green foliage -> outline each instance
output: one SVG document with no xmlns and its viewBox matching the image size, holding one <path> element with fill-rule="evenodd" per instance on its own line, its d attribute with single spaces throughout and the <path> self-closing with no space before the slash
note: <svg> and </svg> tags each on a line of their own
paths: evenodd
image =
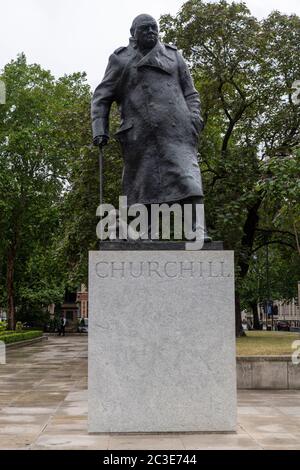
<svg viewBox="0 0 300 470">
<path fill-rule="evenodd" d="M 64 203 L 63 214 L 64 226 L 61 240 L 59 246 L 61 257 L 67 260 L 67 270 L 69 274 L 69 285 L 79 285 L 83 283 L 87 284 L 88 251 L 98 249 L 98 243 L 96 235 L 96 226 L 99 220 L 96 216 L 96 210 L 99 204 L 99 172 L 98 149 L 89 145 L 80 151 L 80 156 L 70 162 L 70 170 L 69 179 L 70 189 L 66 195 Z M 119 145 L 114 136 L 119 124 L 119 118 L 116 106 L 112 107 L 110 121 L 110 130 L 111 136 L 109 145 L 104 148 L 104 201 L 118 206 L 118 198 L 121 193 L 122 159 Z M 93 142 L 89 129 L 84 139 L 88 143 Z M 90 126 L 89 116 L 86 123 Z"/>
<path fill-rule="evenodd" d="M 0 334 L 6 330 L 7 328 L 7 322 L 3 321 L 0 321 Z"/>
<path fill-rule="evenodd" d="M 22 298 L 22 304 L 19 308 L 16 313 L 16 320 L 22 322 L 22 323 L 27 322 L 32 322 L 39 327 L 43 327 L 47 323 L 48 323 L 50 319 L 50 315 L 47 309 L 42 304 L 26 302 Z"/>
<path fill-rule="evenodd" d="M 267 270 L 267 255 L 266 246 L 259 249 L 251 258 L 247 275 L 243 280 L 240 287 L 241 299 L 241 305 L 243 309 L 251 309 L 257 302 L 265 302 L 270 294 L 270 300 L 278 300 L 289 301 L 293 298 L 297 298 L 297 283 L 300 278 L 300 267 L 299 256 L 297 252 L 292 250 L 288 247 L 275 243 L 268 246 L 269 269 L 269 291 L 268 293 Z"/>
<path fill-rule="evenodd" d="M 40 314 L 49 303 L 62 301 L 67 280 L 64 258 L 60 258 L 59 241 L 62 236 L 63 217 L 71 217 L 63 211 L 65 194 L 70 188 L 69 177 L 72 164 L 82 157 L 82 151 L 90 140 L 86 136 L 89 132 L 89 110 L 90 90 L 85 81 L 85 75 L 77 73 L 55 80 L 49 71 L 43 70 L 38 64 L 28 65 L 25 57 L 22 53 L 18 58 L 5 66 L 0 78 L 6 83 L 7 97 L 6 105 L 0 105 L 0 228 L 1 232 L 0 247 L 0 305 L 8 304 L 8 315 L 11 329 L 14 325 L 15 310 L 23 321 L 25 312 L 36 312 Z"/>
<path fill-rule="evenodd" d="M 266 244 L 278 247 L 272 251 L 272 276 L 281 271 L 284 282 L 276 282 L 275 294 L 280 300 L 288 295 L 284 285 L 294 283 L 290 290 L 295 291 L 295 276 L 289 278 L 290 268 L 283 260 L 292 258 L 297 265 L 297 246 L 300 255 L 299 240 L 300 168 L 299 164 L 300 106 L 292 103 L 293 82 L 300 77 L 300 18 L 295 15 L 285 15 L 275 11 L 259 22 L 251 13 L 244 3 L 206 2 L 199 0 L 189 0 L 182 7 L 177 16 L 166 15 L 161 18 L 160 24 L 166 42 L 175 42 L 189 61 L 196 86 L 201 95 L 205 128 L 200 141 L 199 151 L 206 198 L 206 211 L 209 230 L 214 239 L 224 239 L 226 248 L 235 249 L 237 288 L 242 294 L 242 304 L 252 301 L 255 290 L 252 285 L 255 280 L 253 258 L 254 253 L 262 260 L 264 251 L 260 252 Z M 265 290 L 261 295 L 266 298 Z"/>
<path fill-rule="evenodd" d="M 23 327 L 22 322 L 18 321 L 17 321 L 15 329 L 16 332 L 18 332 L 22 331 Z"/>
<path fill-rule="evenodd" d="M 290 174 L 295 168 L 294 181 L 299 175 L 299 166 L 295 160 L 294 148 L 299 145 L 299 130 L 300 108 L 290 101 L 292 82 L 300 76 L 299 50 L 300 36 L 300 18 L 274 12 L 265 20 L 257 21 L 243 3 L 228 3 L 224 1 L 213 3 L 192 0 L 185 3 L 176 18 L 167 14 L 160 19 L 165 41 L 175 41 L 190 62 L 196 85 L 202 98 L 203 113 L 206 124 L 199 149 L 206 193 L 208 221 L 214 235 L 225 240 L 229 247 L 239 250 L 249 209 L 267 194 L 259 183 L 267 180 L 274 166 L 280 166 L 279 174 L 286 174 L 280 189 L 292 192 L 299 200 L 299 182 L 291 188 Z M 279 159 L 287 155 L 291 162 L 282 164 Z M 277 197 L 285 197 L 282 190 Z"/>
<path fill-rule="evenodd" d="M 21 341 L 29 340 L 35 338 L 41 337 L 44 333 L 41 331 L 29 331 L 25 332 L 7 332 L 7 334 L 5 334 L 1 335 L 1 341 L 2 341 L 7 344 L 9 343 L 13 343 Z"/>
</svg>

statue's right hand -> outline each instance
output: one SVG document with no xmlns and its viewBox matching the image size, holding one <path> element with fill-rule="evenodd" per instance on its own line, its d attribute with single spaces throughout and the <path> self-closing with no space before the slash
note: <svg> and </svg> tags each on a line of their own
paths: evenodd
<svg viewBox="0 0 300 470">
<path fill-rule="evenodd" d="M 101 136 L 96 136 L 93 140 L 93 145 L 100 147 L 107 145 L 108 141 L 108 137 L 105 135 L 99 135 Z"/>
</svg>

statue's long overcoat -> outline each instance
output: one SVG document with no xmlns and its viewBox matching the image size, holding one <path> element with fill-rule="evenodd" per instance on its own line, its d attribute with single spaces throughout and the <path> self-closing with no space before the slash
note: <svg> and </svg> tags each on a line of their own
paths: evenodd
<svg viewBox="0 0 300 470">
<path fill-rule="evenodd" d="M 123 178 L 123 195 L 127 196 L 129 205 L 136 203 L 158 203 L 182 200 L 188 196 L 203 196 L 200 171 L 197 159 L 197 147 L 198 135 L 202 127 L 199 96 L 194 87 L 192 79 L 186 64 L 175 46 L 165 45 L 159 42 L 145 57 L 131 45 L 118 49 L 110 56 L 104 79 L 96 89 L 92 101 L 93 136 L 109 135 L 109 114 L 112 101 L 118 102 L 121 115 L 121 125 L 116 135 L 122 147 L 124 163 Z"/>
</svg>

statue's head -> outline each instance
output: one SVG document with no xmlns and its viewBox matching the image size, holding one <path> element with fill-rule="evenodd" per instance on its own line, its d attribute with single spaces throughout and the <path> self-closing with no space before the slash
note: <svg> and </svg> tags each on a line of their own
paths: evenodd
<svg viewBox="0 0 300 470">
<path fill-rule="evenodd" d="M 141 14 L 134 19 L 131 27 L 130 32 L 132 36 L 136 41 L 138 48 L 143 49 L 152 49 L 156 44 L 158 40 L 158 25 L 156 21 L 152 16 L 145 14 Z"/>
</svg>

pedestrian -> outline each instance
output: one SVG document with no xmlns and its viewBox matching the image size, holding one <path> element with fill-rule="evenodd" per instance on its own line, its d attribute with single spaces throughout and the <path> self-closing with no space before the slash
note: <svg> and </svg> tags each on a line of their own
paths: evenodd
<svg viewBox="0 0 300 470">
<path fill-rule="evenodd" d="M 65 336 L 65 332 L 66 320 L 65 316 L 62 316 L 60 321 L 59 336 Z"/>
</svg>

